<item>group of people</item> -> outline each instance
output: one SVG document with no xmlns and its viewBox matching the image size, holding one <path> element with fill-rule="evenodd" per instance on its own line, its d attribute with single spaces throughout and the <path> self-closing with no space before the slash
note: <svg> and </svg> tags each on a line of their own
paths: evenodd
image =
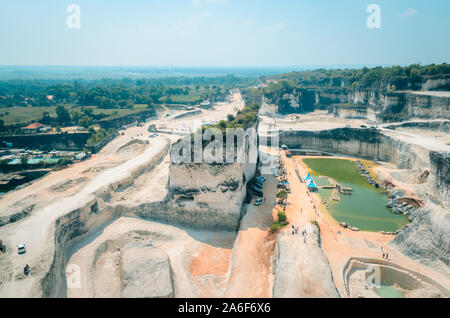
<svg viewBox="0 0 450 318">
<path fill-rule="evenodd" d="M 296 228 L 293 224 L 291 227 L 292 231 L 292 235 L 297 235 L 299 231 L 300 230 L 298 226 Z M 304 229 L 301 231 L 301 235 L 302 235 L 304 239 L 304 243 L 306 243 L 306 233 L 307 233 L 306 229 Z"/>
</svg>

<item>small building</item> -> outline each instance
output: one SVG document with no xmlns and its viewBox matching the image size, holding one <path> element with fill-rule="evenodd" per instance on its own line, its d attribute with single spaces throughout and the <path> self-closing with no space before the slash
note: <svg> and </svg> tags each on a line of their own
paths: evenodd
<svg viewBox="0 0 450 318">
<path fill-rule="evenodd" d="M 76 160 L 80 160 L 80 161 L 86 158 L 87 156 L 88 155 L 84 152 L 83 152 L 76 154 L 75 157 Z"/>
<path fill-rule="evenodd" d="M 46 127 L 46 126 L 38 122 L 34 122 L 27 126 L 20 128 L 26 133 L 30 133 L 28 134 L 35 133 L 39 133 L 41 130 L 42 129 Z"/>
<path fill-rule="evenodd" d="M 200 105 L 198 105 L 199 108 L 207 110 L 211 108 L 212 106 L 211 102 L 209 100 L 205 100 L 207 101 L 203 101 Z"/>
</svg>

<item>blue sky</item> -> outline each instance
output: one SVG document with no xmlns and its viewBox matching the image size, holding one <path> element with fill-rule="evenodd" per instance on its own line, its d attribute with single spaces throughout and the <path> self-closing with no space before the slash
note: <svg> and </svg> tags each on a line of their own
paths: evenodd
<svg viewBox="0 0 450 318">
<path fill-rule="evenodd" d="M 243 66 L 358 65 L 364 64 L 373 65 L 408 64 L 418 62 L 424 64 L 450 62 L 450 0 L 370 0 L 141 0 L 0 0 L 0 65 L 138 65 L 161 66 Z M 81 29 L 69 29 L 66 24 L 67 15 L 66 8 L 71 3 L 77 3 L 81 9 Z M 381 29 L 370 29 L 366 26 L 367 6 L 372 3 L 381 6 Z"/>
</svg>

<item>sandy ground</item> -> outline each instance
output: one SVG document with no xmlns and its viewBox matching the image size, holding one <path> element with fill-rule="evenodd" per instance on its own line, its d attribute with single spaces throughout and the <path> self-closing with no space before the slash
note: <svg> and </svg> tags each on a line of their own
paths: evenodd
<svg viewBox="0 0 450 318">
<path fill-rule="evenodd" d="M 138 241 L 147 241 L 169 255 L 170 262 L 174 275 L 174 285 L 177 297 L 210 297 L 219 296 L 214 293 L 214 289 L 208 284 L 209 280 L 216 281 L 224 280 L 235 234 L 230 232 L 219 232 L 191 230 L 135 218 L 121 217 L 91 237 L 82 241 L 74 248 L 75 252 L 69 258 L 68 266 L 78 265 L 81 270 L 81 288 L 67 288 L 67 295 L 72 298 L 85 297 L 120 297 L 121 288 L 119 255 L 120 249 L 129 242 Z M 104 242 L 110 242 L 112 248 L 105 251 L 96 259 L 94 254 Z"/>
<path fill-rule="evenodd" d="M 362 119 L 352 119 L 336 117 L 324 111 L 319 110 L 309 114 L 301 115 L 291 115 L 279 116 L 279 118 L 273 118 L 266 116 L 261 116 L 260 131 L 265 132 L 276 129 L 283 130 L 294 130 L 317 131 L 329 129 L 343 128 L 347 126 L 354 128 L 361 128 L 361 124 L 370 127 L 374 124 Z M 436 133 L 425 130 L 413 129 L 399 129 L 393 130 L 384 128 L 393 124 L 387 124 L 379 125 L 379 129 L 385 134 L 394 138 L 432 150 L 441 151 L 450 151 L 450 135 L 445 133 L 440 132 Z"/>
<path fill-rule="evenodd" d="M 187 295 L 198 297 L 271 297 L 273 282 L 272 266 L 273 262 L 273 250 L 277 234 L 270 233 L 269 228 L 275 218 L 276 210 L 272 205 L 275 200 L 277 179 L 269 175 L 264 186 L 266 201 L 261 207 L 249 206 L 236 237 L 230 233 L 224 244 L 218 244 L 222 234 L 209 233 L 209 239 L 217 242 L 205 244 L 204 234 L 192 231 L 189 239 L 178 239 L 160 244 L 161 248 L 169 250 L 171 245 L 177 252 L 178 259 L 172 254 L 175 272 L 183 273 L 177 275 L 177 296 Z M 282 230 L 290 233 L 292 225 L 301 228 L 308 228 L 313 220 L 319 224 L 321 237 L 321 246 L 329 261 L 335 285 L 342 297 L 346 297 L 345 287 L 342 275 L 345 265 L 351 257 L 362 257 L 382 260 L 381 246 L 390 254 L 390 262 L 421 273 L 443 284 L 448 284 L 448 278 L 386 246 L 395 237 L 369 232 L 355 232 L 341 228 L 329 213 L 317 194 L 312 194 L 307 191 L 306 185 L 299 180 L 295 171 L 297 169 L 301 175 L 306 175 L 306 168 L 301 157 L 289 159 L 282 155 L 287 170 L 292 193 L 289 197 L 287 211 L 289 226 Z M 143 202 L 155 197 L 148 194 L 153 185 L 166 182 L 166 175 L 160 172 L 168 166 L 168 157 L 159 168 L 153 171 L 150 178 L 147 174 L 137 179 L 132 187 L 118 194 L 115 199 L 122 204 L 128 202 Z M 114 230 L 115 235 L 129 231 L 131 225 L 137 229 L 159 226 L 151 222 L 134 219 L 128 220 L 126 227 L 121 219 L 113 226 L 109 227 L 93 242 L 79 249 L 71 258 L 70 262 L 85 262 L 85 266 L 92 266 L 92 256 L 85 255 L 88 251 L 92 252 L 99 243 L 108 239 L 108 235 Z M 299 120 L 279 119 L 271 120 L 263 116 L 266 130 L 276 127 L 304 127 L 305 123 L 312 130 L 328 128 L 343 127 L 350 121 L 330 120 L 329 115 L 320 113 Z M 116 287 L 114 295 L 102 292 L 109 283 L 101 269 L 106 272 L 114 268 L 114 252 L 107 252 L 99 258 L 93 269 L 87 270 L 94 275 L 95 296 L 100 297 L 107 295 L 118 296 Z M 171 227 L 170 233 L 175 237 L 186 233 L 184 229 Z M 175 127 L 187 119 L 169 121 L 168 127 Z M 415 138 L 404 132 L 387 131 L 405 138 Z M 200 123 L 214 120 L 202 113 Z M 359 127 L 364 121 L 351 121 L 352 126 Z M 428 136 L 422 136 L 426 139 L 419 139 L 418 143 L 426 145 Z M 236 110 L 232 108 L 224 108 L 223 115 Z M 271 149 L 263 149 L 266 153 L 278 154 Z M 75 297 L 81 296 L 72 292 L 68 296 Z M 388 173 L 388 167 L 378 167 L 384 170 Z M 111 284 L 118 284 L 113 280 Z M 180 257 L 178 252 L 185 256 Z"/>
<path fill-rule="evenodd" d="M 273 283 L 272 266 L 273 248 L 277 237 L 268 231 L 276 213 L 273 204 L 275 198 L 277 180 L 272 176 L 266 176 L 268 180 L 264 185 L 266 202 L 261 206 L 249 205 L 238 233 L 197 231 L 134 218 L 121 218 L 113 220 L 100 231 L 78 243 L 70 253 L 69 264 L 77 264 L 82 270 L 82 289 L 68 289 L 68 297 L 120 297 L 120 281 L 118 277 L 120 260 L 119 247 L 131 240 L 149 240 L 169 255 L 174 274 L 174 286 L 177 297 L 271 297 Z M 126 130 L 90 159 L 51 173 L 26 187 L 6 194 L 0 200 L 0 215 L 7 215 L 21 206 L 36 204 L 33 213 L 25 219 L 0 228 L 0 236 L 10 248 L 0 261 L 0 277 L 5 280 L 0 283 L 0 296 L 25 296 L 38 283 L 32 275 L 26 279 L 17 278 L 25 263 L 32 265 L 32 273 L 40 272 L 40 262 L 45 262 L 48 240 L 47 228 L 55 219 L 92 199 L 96 190 L 124 177 L 142 163 L 149 162 L 166 145 L 182 137 L 176 133 L 161 134 L 156 138 L 148 138 L 148 125 L 166 125 L 169 129 L 185 128 L 194 129 L 205 123 L 212 123 L 236 112 L 244 106 L 240 94 L 235 94 L 230 103 L 220 103 L 196 116 L 174 119 L 178 113 L 165 109 L 160 120 L 147 122 L 143 127 L 132 127 Z M 344 266 L 350 257 L 356 256 L 381 259 L 381 246 L 389 252 L 391 262 L 421 273 L 449 287 L 449 279 L 391 249 L 387 244 L 393 237 L 378 233 L 358 232 L 342 229 L 323 206 L 317 194 L 310 194 L 297 177 L 295 170 L 306 176 L 306 169 L 300 157 L 289 159 L 283 156 L 292 190 L 286 210 L 290 224 L 284 231 L 290 231 L 290 225 L 306 227 L 316 220 L 320 228 L 322 247 L 330 263 L 335 284 L 341 296 L 345 297 L 344 284 L 342 276 Z M 136 178 L 133 185 L 113 194 L 110 203 L 132 205 L 158 200 L 165 197 L 169 163 L 167 155 L 157 168 Z M 358 128 L 365 121 L 337 119 L 321 111 L 307 116 L 273 119 L 263 116 L 262 128 L 307 129 L 315 130 L 340 127 L 350 124 Z M 442 146 L 443 140 L 431 142 L 432 137 L 403 131 L 387 131 L 398 136 L 432 148 Z M 27 243 L 28 253 L 19 257 L 14 248 L 19 243 Z M 114 242 L 115 248 L 108 249 L 94 257 L 100 245 L 108 241 Z M 276 154 L 272 150 L 266 149 L 267 153 Z M 137 139 L 144 142 L 132 142 Z"/>
<path fill-rule="evenodd" d="M 68 297 L 120 297 L 120 281 L 118 271 L 118 247 L 125 244 L 124 235 L 131 232 L 150 232 L 159 234 L 149 239 L 152 243 L 168 253 L 175 276 L 176 297 L 271 297 L 273 278 L 271 273 L 273 248 L 276 236 L 269 232 L 269 228 L 273 221 L 273 205 L 276 193 L 276 177 L 266 176 L 267 180 L 264 186 L 266 201 L 260 206 L 249 205 L 238 233 L 201 231 L 166 225 L 134 218 L 120 218 L 75 246 L 69 259 L 68 266 L 75 264 L 81 267 L 82 277 L 82 289 L 67 289 Z M 143 191 L 152 192 L 156 184 L 149 185 L 145 183 L 141 186 L 138 179 L 133 187 L 138 190 L 125 200 L 138 199 L 139 195 L 145 195 Z M 117 248 L 106 251 L 95 261 L 95 254 L 100 245 L 106 241 L 113 242 Z M 152 174 L 158 174 L 167 163 L 163 162 Z M 131 188 L 120 194 L 126 196 L 132 192 Z M 144 178 L 155 180 L 146 174 Z M 161 236 L 168 238 L 163 240 L 157 238 Z"/>
<path fill-rule="evenodd" d="M 128 175 L 138 167 L 152 160 L 169 142 L 173 142 L 182 136 L 171 134 L 160 134 L 155 138 L 149 138 L 148 126 L 159 122 L 172 123 L 192 122 L 196 117 L 177 119 L 166 117 L 163 112 L 161 120 L 147 122 L 143 127 L 132 127 L 125 130 L 98 153 L 87 160 L 72 165 L 64 169 L 50 173 L 26 187 L 10 192 L 0 198 L 0 215 L 8 215 L 19 211 L 27 206 L 34 205 L 33 213 L 18 222 L 9 224 L 0 228 L 0 236 L 7 247 L 7 251 L 0 260 L 0 296 L 25 296 L 36 293 L 34 289 L 37 284 L 36 278 L 41 271 L 41 264 L 45 263 L 48 241 L 51 236 L 47 232 L 53 222 L 59 217 L 85 204 L 95 198 L 94 192 L 101 188 L 128 177 Z M 163 163 L 163 169 L 152 172 L 150 180 L 140 179 L 137 183 L 138 192 L 119 192 L 114 195 L 115 201 L 128 200 L 145 200 L 163 196 L 167 178 L 167 160 Z M 235 113 L 244 106 L 240 94 L 234 94 L 231 102 L 214 105 L 213 109 L 203 112 L 197 117 L 201 120 L 214 121 L 226 118 L 227 113 Z M 146 192 L 146 184 L 154 181 L 161 182 L 157 191 Z M 20 243 L 26 243 L 28 253 L 18 256 L 15 246 Z M 29 264 L 31 268 L 31 275 L 26 279 L 20 278 L 25 264 Z M 143 142 L 135 142 L 136 138 Z"/>
<path fill-rule="evenodd" d="M 230 114 L 236 115 L 237 111 L 244 108 L 245 104 L 240 93 L 234 93 L 231 97 L 229 102 L 223 102 L 214 104 L 211 110 L 205 110 L 200 108 L 196 109 L 201 111 L 199 115 L 175 119 L 176 116 L 186 112 L 186 111 L 169 112 L 169 111 L 162 114 L 161 119 L 156 123 L 157 129 L 161 128 L 165 130 L 181 133 L 192 132 L 199 128 L 205 124 L 212 124 L 216 123 L 220 120 L 225 120 L 227 115 Z"/>
<path fill-rule="evenodd" d="M 248 205 L 247 212 L 241 223 L 240 230 L 233 248 L 232 264 L 230 271 L 230 277 L 225 295 L 227 297 L 239 297 L 252 298 L 271 297 L 272 292 L 273 278 L 271 273 L 272 263 L 272 256 L 276 238 L 270 231 L 270 227 L 273 222 L 273 206 L 276 196 L 276 186 L 277 182 L 276 178 L 271 175 L 264 175 L 267 179 L 264 185 L 264 200 L 262 205 L 257 207 L 254 204 Z"/>
<path fill-rule="evenodd" d="M 448 143 L 450 139 L 448 134 L 441 134 L 441 138 L 435 138 L 436 135 L 430 136 L 429 132 L 417 130 L 413 132 L 409 132 L 402 130 L 390 130 L 382 128 L 383 133 L 394 138 L 413 144 L 417 145 L 429 150 L 438 151 L 450 151 L 450 146 Z"/>
<path fill-rule="evenodd" d="M 266 116 L 262 116 L 263 121 L 261 127 L 264 130 L 266 123 L 270 125 L 274 123 L 276 126 L 268 129 L 272 129 L 276 127 L 281 130 L 299 130 L 297 129 L 315 131 L 329 129 L 342 128 L 348 125 L 354 128 L 358 128 L 362 125 L 368 126 L 372 125 L 365 120 L 359 119 L 337 118 L 327 112 L 327 111 L 318 110 L 309 114 L 299 115 L 279 115 L 275 118 L 271 118 Z"/>
</svg>

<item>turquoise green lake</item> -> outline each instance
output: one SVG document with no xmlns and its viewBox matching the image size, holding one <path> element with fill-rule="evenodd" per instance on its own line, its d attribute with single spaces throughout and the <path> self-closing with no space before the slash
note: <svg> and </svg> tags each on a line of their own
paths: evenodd
<svg viewBox="0 0 450 318">
<path fill-rule="evenodd" d="M 375 293 L 376 291 L 377 295 L 383 298 L 404 298 L 404 292 L 398 289 L 393 286 L 383 285 L 381 285 L 380 288 L 375 288 Z"/>
<path fill-rule="evenodd" d="M 353 227 L 357 227 L 363 231 L 381 231 L 394 232 L 404 227 L 409 221 L 406 216 L 394 214 L 385 206 L 388 201 L 382 190 L 378 189 L 371 185 L 360 175 L 360 171 L 355 162 L 350 160 L 327 158 L 308 158 L 302 160 L 307 164 L 311 171 L 310 172 L 319 187 L 330 184 L 326 177 L 331 177 L 344 187 L 350 187 L 354 190 L 352 195 L 340 195 L 341 201 L 334 201 L 331 199 L 332 189 L 319 189 L 319 195 L 328 202 L 330 214 L 339 222 L 346 222 Z"/>
</svg>

